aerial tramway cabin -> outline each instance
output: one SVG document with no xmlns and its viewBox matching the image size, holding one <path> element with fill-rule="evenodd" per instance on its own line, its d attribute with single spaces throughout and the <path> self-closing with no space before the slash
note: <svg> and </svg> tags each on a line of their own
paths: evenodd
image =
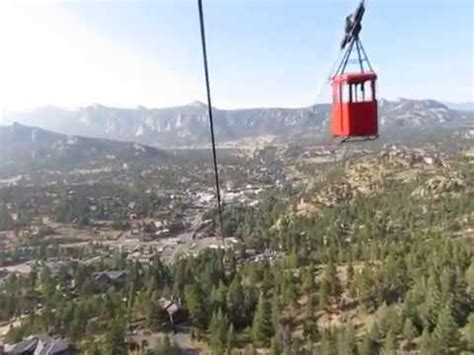
<svg viewBox="0 0 474 355">
<path fill-rule="evenodd" d="M 376 92 L 376 85 L 377 74 L 371 72 L 346 73 L 335 76 L 332 80 L 332 84 L 333 102 L 331 115 L 332 127 L 332 135 L 335 137 L 358 137 L 362 138 L 375 137 L 378 135 L 378 118 Z"/>
</svg>

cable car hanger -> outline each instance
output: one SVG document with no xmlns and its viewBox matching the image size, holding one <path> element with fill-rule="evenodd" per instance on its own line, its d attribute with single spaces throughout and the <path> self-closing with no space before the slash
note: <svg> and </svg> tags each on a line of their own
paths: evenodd
<svg viewBox="0 0 474 355">
<path fill-rule="evenodd" d="M 372 67 L 364 48 L 360 40 L 359 35 L 362 29 L 361 21 L 365 12 L 365 7 L 364 0 L 362 0 L 354 13 L 347 16 L 346 21 L 345 33 L 340 46 L 341 50 L 346 49 L 343 57 L 334 75 L 343 74 L 347 65 L 354 46 L 356 46 L 358 63 L 360 67 L 360 71 L 364 73 L 364 63 L 367 64 L 369 71 L 373 71 Z"/>
</svg>

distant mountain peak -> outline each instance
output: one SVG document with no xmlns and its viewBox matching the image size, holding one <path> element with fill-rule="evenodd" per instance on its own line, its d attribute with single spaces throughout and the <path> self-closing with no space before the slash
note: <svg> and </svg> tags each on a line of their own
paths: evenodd
<svg viewBox="0 0 474 355">
<path fill-rule="evenodd" d="M 451 109 L 457 110 L 461 111 L 474 112 L 474 101 L 469 101 L 471 102 L 457 102 L 459 103 L 451 102 L 444 102 L 445 105 Z"/>
<path fill-rule="evenodd" d="M 206 105 L 204 102 L 197 100 L 192 102 L 188 105 L 192 107 L 202 108 L 207 107 L 207 103 Z"/>
<path fill-rule="evenodd" d="M 0 150 L 2 157 L 0 164 L 0 174 L 14 174 L 23 173 L 32 169 L 43 169 L 47 168 L 66 169 L 93 164 L 98 161 L 112 162 L 107 157 L 113 156 L 116 162 L 129 161 L 140 159 L 149 159 L 153 162 L 161 161 L 169 156 L 159 149 L 136 143 L 123 142 L 97 138 L 92 138 L 56 133 L 46 130 L 17 123 L 13 123 L 9 126 L 0 127 Z"/>
</svg>

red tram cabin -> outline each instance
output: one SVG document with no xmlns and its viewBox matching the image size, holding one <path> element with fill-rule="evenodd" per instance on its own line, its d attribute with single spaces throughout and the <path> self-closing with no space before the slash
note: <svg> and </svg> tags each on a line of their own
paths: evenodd
<svg viewBox="0 0 474 355">
<path fill-rule="evenodd" d="M 376 84 L 377 75 L 373 72 L 362 72 L 360 73 L 347 73 L 335 76 L 332 80 L 333 102 L 331 115 L 332 121 L 332 135 L 336 138 L 356 137 L 365 138 L 371 137 L 375 138 L 378 134 L 378 119 L 376 92 Z"/>
<path fill-rule="evenodd" d="M 341 50 L 345 50 L 341 61 L 331 80 L 333 95 L 331 117 L 331 129 L 333 138 L 341 142 L 371 140 L 378 137 L 378 115 L 376 95 L 376 84 L 377 76 L 371 67 L 369 59 L 359 37 L 362 27 L 361 23 L 365 10 L 364 0 L 361 1 L 355 12 L 346 17 L 346 23 L 345 34 L 341 43 Z M 359 69 L 345 72 L 347 65 L 353 63 L 357 65 Z M 352 53 L 356 53 L 356 58 L 351 58 Z"/>
</svg>

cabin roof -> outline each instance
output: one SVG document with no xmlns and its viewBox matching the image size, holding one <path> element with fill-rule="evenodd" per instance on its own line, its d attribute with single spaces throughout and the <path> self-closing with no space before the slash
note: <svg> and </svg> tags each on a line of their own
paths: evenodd
<svg viewBox="0 0 474 355">
<path fill-rule="evenodd" d="M 339 75 L 333 77 L 332 80 L 333 83 L 340 83 L 345 82 L 350 84 L 355 83 L 359 83 L 367 81 L 376 80 L 377 78 L 377 74 L 373 72 L 360 72 L 356 73 L 346 73 Z"/>
</svg>

